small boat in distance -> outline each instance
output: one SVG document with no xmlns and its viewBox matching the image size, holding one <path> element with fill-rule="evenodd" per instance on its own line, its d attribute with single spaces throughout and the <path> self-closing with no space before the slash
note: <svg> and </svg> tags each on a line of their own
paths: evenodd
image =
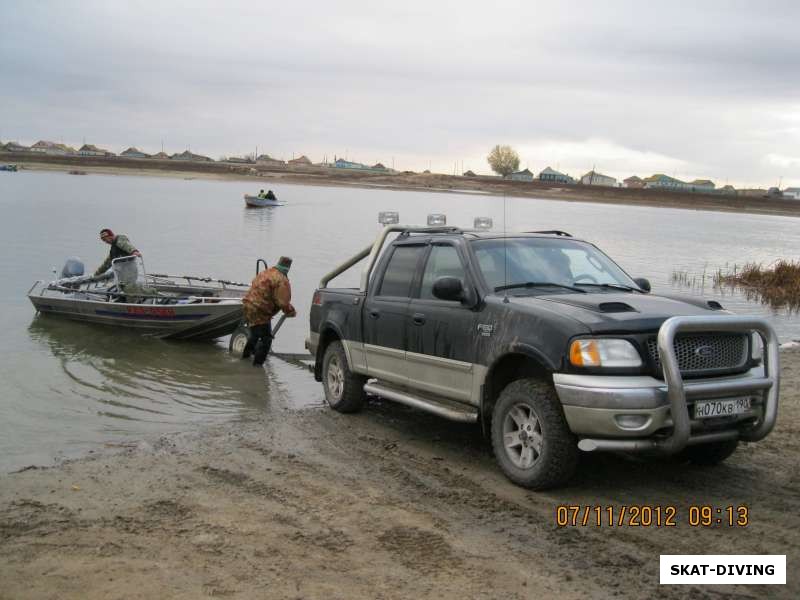
<svg viewBox="0 0 800 600">
<path fill-rule="evenodd" d="M 0 171 L 17 172 L 18 168 L 16 164 L 3 164 L 5 165 L 0 165 Z"/>
<path fill-rule="evenodd" d="M 251 207 L 259 207 L 276 206 L 280 206 L 280 202 L 275 198 L 269 198 L 245 194 L 244 198 L 246 206 Z"/>
<path fill-rule="evenodd" d="M 87 175 L 87 172 L 82 170 L 71 170 L 67 172 L 69 173 L 67 174 L 74 175 Z"/>
</svg>

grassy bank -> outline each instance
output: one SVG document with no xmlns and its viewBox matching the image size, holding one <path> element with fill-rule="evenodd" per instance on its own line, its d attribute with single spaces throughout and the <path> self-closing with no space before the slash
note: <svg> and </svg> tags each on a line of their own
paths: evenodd
<svg viewBox="0 0 800 600">
<path fill-rule="evenodd" d="M 747 263 L 741 268 L 735 267 L 727 273 L 720 271 L 714 275 L 714 285 L 734 285 L 743 287 L 746 293 L 757 296 L 761 301 L 775 308 L 788 307 L 794 310 L 800 309 L 800 261 L 779 260 L 767 267 L 756 263 Z"/>
</svg>

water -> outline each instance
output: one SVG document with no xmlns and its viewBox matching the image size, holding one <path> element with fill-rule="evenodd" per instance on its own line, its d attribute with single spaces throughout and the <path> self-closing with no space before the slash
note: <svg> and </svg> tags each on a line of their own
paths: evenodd
<svg viewBox="0 0 800 600">
<path fill-rule="evenodd" d="M 263 257 L 272 265 L 282 253 L 294 257 L 291 279 L 299 318 L 286 321 L 274 344 L 278 352 L 302 352 L 312 291 L 326 272 L 370 243 L 378 231 L 377 212 L 397 209 L 403 223 L 424 223 L 428 213 L 447 213 L 449 225 L 471 226 L 474 216 L 489 216 L 501 228 L 504 214 L 509 230 L 561 229 L 596 243 L 633 276 L 649 277 L 656 291 L 682 291 L 670 284 L 673 270 L 710 273 L 727 264 L 794 258 L 800 243 L 800 222 L 793 218 L 507 198 L 489 196 L 268 184 L 287 205 L 278 208 L 244 209 L 242 194 L 257 191 L 251 183 L 161 178 L 20 172 L 0 174 L 0 323 L 3 333 L 0 343 L 0 472 L 133 442 L 149 434 L 177 431 L 199 424 L 258 417 L 276 403 L 288 409 L 322 407 L 322 388 L 303 369 L 272 358 L 263 371 L 228 356 L 225 340 L 210 344 L 165 342 L 102 327 L 36 316 L 25 294 L 36 279 L 50 280 L 68 256 L 78 255 L 92 271 L 103 259 L 108 248 L 97 239 L 102 226 L 127 234 L 142 252 L 150 272 L 209 276 L 250 282 L 257 258 Z M 708 284 L 703 291 L 735 312 L 769 316 L 783 341 L 800 338 L 800 318 L 747 301 L 741 293 L 716 291 Z M 358 285 L 357 269 L 335 280 L 336 285 Z"/>
</svg>

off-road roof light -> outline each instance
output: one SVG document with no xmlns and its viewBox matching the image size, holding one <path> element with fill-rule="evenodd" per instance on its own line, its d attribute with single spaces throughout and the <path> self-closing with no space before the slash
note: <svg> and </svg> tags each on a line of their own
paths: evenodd
<svg viewBox="0 0 800 600">
<path fill-rule="evenodd" d="M 446 225 L 446 214 L 435 213 L 433 214 L 429 214 L 427 218 L 427 226 L 439 226 Z"/>
<path fill-rule="evenodd" d="M 399 213 L 395 211 L 381 211 L 379 213 L 378 222 L 382 225 L 391 225 L 399 223 Z"/>
<path fill-rule="evenodd" d="M 492 218 L 488 217 L 476 217 L 474 220 L 474 229 L 479 230 L 490 230 L 493 226 L 493 222 Z"/>
</svg>

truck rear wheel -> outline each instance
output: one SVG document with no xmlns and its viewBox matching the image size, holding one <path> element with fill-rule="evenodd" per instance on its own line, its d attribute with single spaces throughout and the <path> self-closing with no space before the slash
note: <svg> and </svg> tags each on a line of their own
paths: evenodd
<svg viewBox="0 0 800 600">
<path fill-rule="evenodd" d="M 685 448 L 676 455 L 677 460 L 683 462 L 687 461 L 697 465 L 706 466 L 711 466 L 719 464 L 728 458 L 737 448 L 739 443 L 739 439 L 733 439 L 689 446 Z"/>
<path fill-rule="evenodd" d="M 328 345 L 324 353 L 322 369 L 322 381 L 326 400 L 333 410 L 343 413 L 350 413 L 359 411 L 364 404 L 365 394 L 363 387 L 366 382 L 366 377 L 355 374 L 350 371 L 343 345 L 339 340 Z"/>
<path fill-rule="evenodd" d="M 566 423 L 560 403 L 552 386 L 536 379 L 521 379 L 511 383 L 502 391 L 493 411 L 492 426 L 492 441 L 495 457 L 506 476 L 516 484 L 532 489 L 540 490 L 564 484 L 572 475 L 577 465 L 578 451 L 576 439 Z"/>
</svg>

